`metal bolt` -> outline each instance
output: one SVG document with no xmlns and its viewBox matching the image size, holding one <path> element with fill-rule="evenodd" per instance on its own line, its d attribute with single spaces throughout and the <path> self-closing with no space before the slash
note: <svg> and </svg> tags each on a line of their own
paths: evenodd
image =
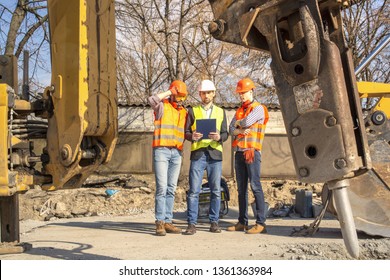
<svg viewBox="0 0 390 280">
<path fill-rule="evenodd" d="M 346 167 L 347 165 L 347 163 L 345 159 L 341 158 L 339 160 L 338 158 L 335 162 L 335 167 L 338 169 L 342 169 Z"/>
<path fill-rule="evenodd" d="M 309 174 L 309 170 L 306 168 L 300 168 L 299 171 L 299 175 L 302 177 L 307 177 Z"/>
<path fill-rule="evenodd" d="M 292 128 L 291 132 L 293 136 L 297 136 L 300 135 L 300 128 L 296 127 Z"/>
<path fill-rule="evenodd" d="M 0 56 L 0 63 L 5 66 L 6 65 L 9 63 L 9 59 L 5 56 Z"/>
<path fill-rule="evenodd" d="M 210 23 L 208 28 L 210 33 L 215 37 L 219 37 L 220 36 L 224 33 L 224 29 L 225 21 L 220 19 L 218 19 Z"/>
<path fill-rule="evenodd" d="M 326 125 L 330 127 L 331 127 L 337 124 L 337 121 L 335 117 L 331 116 L 327 118 L 326 121 Z"/>
<path fill-rule="evenodd" d="M 378 122 L 382 122 L 384 120 L 384 116 L 381 114 L 379 114 L 375 116 L 375 120 Z"/>
<path fill-rule="evenodd" d="M 61 156 L 62 160 L 66 160 L 69 156 L 69 152 L 67 148 L 66 150 L 65 146 L 64 148 L 62 148 L 61 152 Z"/>
<path fill-rule="evenodd" d="M 215 22 L 211 22 L 208 27 L 210 33 L 213 33 L 217 31 L 218 29 L 218 24 L 214 21 Z"/>
</svg>

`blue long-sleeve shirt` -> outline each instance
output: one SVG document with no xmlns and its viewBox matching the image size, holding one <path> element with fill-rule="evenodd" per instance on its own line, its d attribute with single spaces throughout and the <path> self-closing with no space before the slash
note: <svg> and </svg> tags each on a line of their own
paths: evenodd
<svg viewBox="0 0 390 280">
<path fill-rule="evenodd" d="M 148 98 L 148 102 L 151 106 L 155 113 L 155 119 L 158 120 L 162 118 L 164 109 L 164 106 L 162 101 L 158 96 L 154 95 L 149 97 Z"/>
</svg>

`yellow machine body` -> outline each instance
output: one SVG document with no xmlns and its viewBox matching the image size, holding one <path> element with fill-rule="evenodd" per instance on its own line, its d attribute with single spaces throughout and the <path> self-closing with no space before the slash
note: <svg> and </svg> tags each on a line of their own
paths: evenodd
<svg viewBox="0 0 390 280">
<path fill-rule="evenodd" d="M 52 82 L 53 87 L 48 87 L 44 95 L 52 100 L 54 109 L 49 120 L 47 137 L 48 149 L 50 160 L 46 167 L 47 171 L 53 178 L 53 182 L 43 187 L 47 189 L 56 189 L 64 187 L 79 187 L 84 180 L 101 164 L 110 161 L 117 138 L 117 121 L 115 45 L 115 28 L 114 1 L 101 1 L 101 6 L 97 8 L 95 2 L 90 0 L 86 1 L 72 0 L 68 1 L 52 0 L 48 2 L 51 42 Z"/>
<path fill-rule="evenodd" d="M 7 146 L 8 140 L 8 124 L 7 126 L 8 118 L 8 101 L 7 84 L 0 84 L 0 143 L 0 196 L 4 196 L 5 193 L 8 192 L 8 188 L 9 184 L 8 179 L 8 144 Z"/>
<path fill-rule="evenodd" d="M 116 66 L 115 10 L 113 1 L 72 0 L 66 1 L 48 0 L 52 73 L 51 84 L 45 90 L 40 104 L 21 99 L 17 92 L 17 62 L 14 56 L 1 56 L 0 83 L 1 142 L 0 147 L 0 196 L 11 196 L 16 193 L 24 191 L 35 184 L 43 185 L 43 189 L 49 190 L 80 187 L 87 177 L 101 165 L 110 161 L 117 139 L 118 127 L 117 123 Z M 44 134 L 46 145 L 41 155 L 37 155 L 32 151 L 33 141 L 29 138 L 36 126 L 32 128 L 30 115 L 34 113 L 44 118 L 38 129 L 43 125 L 47 128 Z M 33 172 L 36 162 L 42 162 L 42 170 Z M 15 132 L 25 130 L 26 134 Z"/>
<path fill-rule="evenodd" d="M 18 94 L 17 61 L 16 56 L 0 55 L 0 201 L 1 241 L 11 242 L 19 240 L 19 216 L 18 193 L 24 192 L 36 184 L 47 190 L 55 190 L 63 188 L 76 188 L 81 186 L 88 176 L 101 165 L 110 161 L 117 140 L 118 126 L 116 87 L 116 64 L 115 9 L 113 0 L 102 1 L 82 0 L 47 0 L 49 20 L 52 74 L 50 86 L 45 89 L 42 99 L 31 101 L 24 95 Z M 39 151 L 34 147 L 43 143 L 44 148 Z"/>
<path fill-rule="evenodd" d="M 385 113 L 387 117 L 387 119 L 390 119 L 390 84 L 383 83 L 369 82 L 363 81 L 357 83 L 359 93 L 361 98 L 379 98 L 379 99 L 373 109 L 373 111 L 381 111 Z"/>
</svg>

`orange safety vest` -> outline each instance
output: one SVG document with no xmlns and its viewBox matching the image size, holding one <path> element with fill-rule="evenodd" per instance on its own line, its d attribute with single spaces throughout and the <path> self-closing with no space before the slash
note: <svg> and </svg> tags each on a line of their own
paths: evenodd
<svg viewBox="0 0 390 280">
<path fill-rule="evenodd" d="M 245 110 L 241 107 L 237 110 L 235 115 L 237 120 L 243 119 L 249 115 L 257 106 L 263 106 L 264 110 L 264 122 L 262 123 L 257 122 L 250 127 L 251 132 L 247 135 L 242 134 L 238 134 L 234 139 L 232 146 L 234 147 L 238 147 L 242 149 L 246 149 L 253 148 L 257 150 L 261 151 L 264 138 L 264 134 L 265 130 L 269 117 L 268 111 L 266 107 L 258 102 L 254 102 Z"/>
<path fill-rule="evenodd" d="M 185 139 L 184 134 L 187 112 L 185 108 L 176 109 L 172 105 L 168 100 L 163 100 L 164 110 L 162 118 L 158 120 L 155 119 L 154 124 L 155 127 L 153 139 L 153 147 L 174 147 L 181 151 L 183 148 L 183 143 Z"/>
</svg>

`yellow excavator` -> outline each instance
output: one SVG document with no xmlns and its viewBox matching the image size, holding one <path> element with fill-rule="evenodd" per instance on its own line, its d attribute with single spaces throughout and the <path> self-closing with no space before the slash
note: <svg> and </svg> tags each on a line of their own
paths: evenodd
<svg viewBox="0 0 390 280">
<path fill-rule="evenodd" d="M 373 84 L 362 83 L 357 85 L 350 49 L 346 46 L 344 37 L 341 10 L 352 2 L 339 0 L 247 0 L 243 1 L 225 0 L 209 0 L 214 16 L 214 21 L 209 24 L 209 31 L 216 39 L 256 50 L 269 52 L 272 58 L 271 67 L 298 178 L 303 182 L 313 183 L 326 182 L 323 193 L 327 193 L 325 201 L 330 200 L 329 208 L 337 215 L 346 247 L 351 256 L 356 258 L 359 254 L 359 247 L 356 229 L 375 235 L 390 236 L 390 160 L 389 89 L 388 85 L 382 85 L 382 89 L 374 88 Z M 363 117 L 360 97 L 370 97 L 379 96 L 381 99 L 377 105 Z"/>
<path fill-rule="evenodd" d="M 340 11 L 348 1 L 334 0 L 209 0 L 215 19 L 209 26 L 210 33 L 217 39 L 261 51 L 270 52 L 272 59 L 271 65 L 298 178 L 304 182 L 325 182 L 324 193 L 328 190 L 331 209 L 337 214 L 347 250 L 355 259 L 360 254 L 356 229 L 376 235 L 390 236 L 390 171 L 389 100 L 388 89 L 378 89 L 363 83 L 357 85 L 350 51 L 345 45 Z M 48 190 L 79 187 L 98 166 L 110 161 L 117 138 L 118 129 L 117 124 L 114 1 L 70 0 L 48 0 L 52 72 L 51 85 L 46 88 L 41 99 L 34 101 L 21 98 L 17 91 L 17 68 L 15 56 L 0 56 L 0 185 L 1 242 L 19 241 L 18 194 L 37 184 Z M 375 107 L 363 115 L 359 97 L 382 97 Z M 36 137 L 46 142 L 45 148 L 38 155 L 33 146 Z"/>
<path fill-rule="evenodd" d="M 45 89 L 41 99 L 33 101 L 21 98 L 17 91 L 18 85 L 16 57 L 10 56 L 0 56 L 0 185 L 1 242 L 19 242 L 19 221 L 18 194 L 24 192 L 35 185 L 41 185 L 44 190 L 55 190 L 63 188 L 79 188 L 87 177 L 100 165 L 110 161 L 117 140 L 118 128 L 117 122 L 115 16 L 114 1 L 71 0 L 67 1 L 48 0 L 48 10 L 50 29 L 51 63 L 52 67 L 51 85 Z M 38 154 L 33 147 L 38 140 L 45 141 L 44 147 Z"/>
</svg>

